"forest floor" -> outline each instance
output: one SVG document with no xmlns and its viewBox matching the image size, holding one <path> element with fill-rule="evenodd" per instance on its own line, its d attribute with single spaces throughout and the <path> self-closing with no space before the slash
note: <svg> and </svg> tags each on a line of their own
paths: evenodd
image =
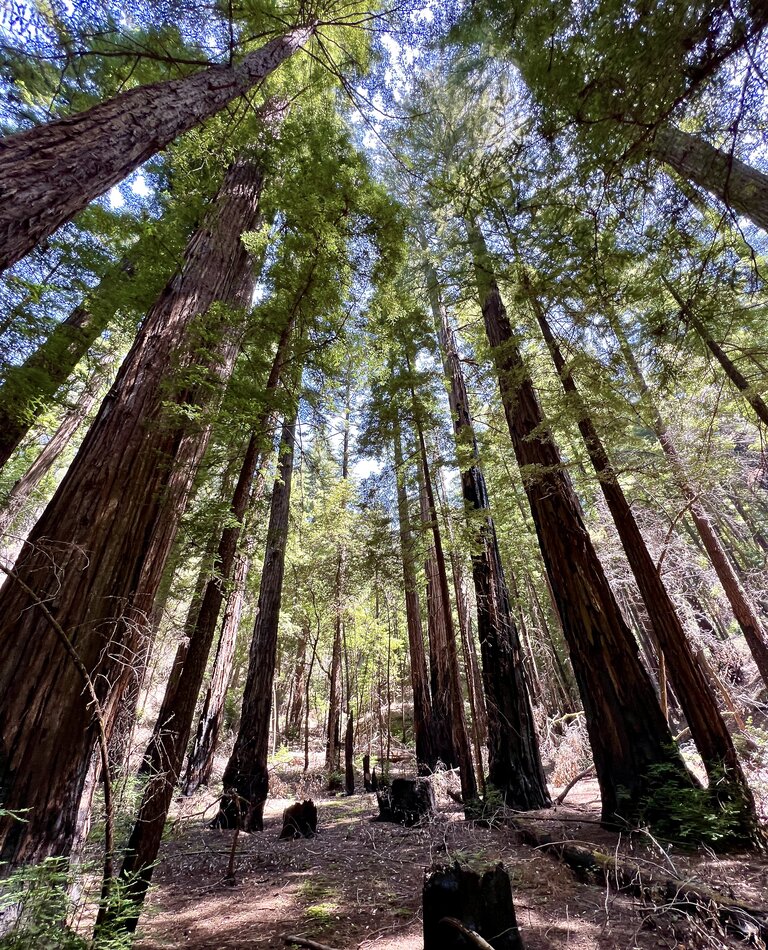
<svg viewBox="0 0 768 950">
<path fill-rule="evenodd" d="M 410 828 L 371 821 L 378 813 L 375 795 L 325 797 L 288 768 L 272 784 L 279 796 L 267 802 L 264 832 L 238 836 L 234 885 L 225 882 L 234 833 L 206 828 L 215 808 L 215 793 L 204 791 L 177 804 L 176 820 L 164 844 L 147 909 L 143 917 L 136 950 L 238 950 L 285 947 L 288 935 L 298 935 L 341 950 L 415 950 L 422 947 L 421 894 L 424 870 L 434 864 L 459 860 L 479 869 L 502 860 L 511 877 L 519 927 L 527 950 L 609 948 L 718 948 L 746 946 L 710 920 L 620 892 L 611 886 L 609 873 L 598 882 L 581 880 L 546 847 L 524 844 L 520 832 L 506 822 L 489 827 L 463 819 L 462 810 L 439 788 L 437 817 L 422 826 Z M 564 806 L 525 817 L 525 827 L 623 859 L 630 858 L 642 878 L 694 882 L 757 908 L 768 905 L 768 859 L 751 856 L 720 856 L 663 848 L 648 836 L 618 836 L 599 826 L 599 796 L 595 781 L 584 780 L 574 788 Z M 283 808 L 310 791 L 319 807 L 319 835 L 312 840 L 278 841 Z"/>
</svg>

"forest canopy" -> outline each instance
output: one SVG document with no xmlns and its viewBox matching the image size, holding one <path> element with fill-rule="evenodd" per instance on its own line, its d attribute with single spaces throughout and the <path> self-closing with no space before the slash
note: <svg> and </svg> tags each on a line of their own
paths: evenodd
<svg viewBox="0 0 768 950">
<path fill-rule="evenodd" d="M 226 885 L 235 884 L 240 831 L 264 840 L 287 798 L 315 799 L 291 829 L 322 828 L 340 797 L 377 791 L 380 815 L 489 828 L 480 856 L 490 869 L 497 836 L 514 828 L 533 847 L 574 786 L 590 789 L 574 812 L 596 853 L 640 836 L 665 868 L 674 848 L 764 862 L 768 813 L 768 461 L 768 268 L 767 7 L 757 2 L 486 0 L 371 5 L 360 0 L 231 0 L 202 6 L 185 0 L 11 0 L 0 14 L 0 947 L 154 946 L 144 903 L 158 873 L 161 906 L 173 859 L 166 835 L 179 825 L 229 853 Z M 452 939 L 493 941 L 493 924 L 457 913 Z M 430 932 L 429 875 L 424 890 L 424 947 L 448 946 Z M 547 939 L 510 920 L 515 942 L 544 947 Z M 768 911 L 741 909 L 768 940 Z M 325 916 L 294 943 L 325 937 Z M 406 807 L 396 803 L 404 782 L 420 792 Z M 362 946 L 352 923 L 337 938 Z"/>
</svg>

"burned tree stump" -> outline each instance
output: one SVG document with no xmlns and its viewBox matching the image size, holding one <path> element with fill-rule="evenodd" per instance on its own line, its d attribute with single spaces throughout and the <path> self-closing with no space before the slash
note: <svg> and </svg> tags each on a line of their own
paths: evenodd
<svg viewBox="0 0 768 950">
<path fill-rule="evenodd" d="M 279 838 L 281 840 L 313 837 L 317 833 L 318 817 L 317 807 L 312 800 L 305 800 L 288 807 L 283 813 L 283 826 Z"/>
<path fill-rule="evenodd" d="M 363 774 L 364 788 L 366 792 L 371 792 L 376 791 L 372 781 L 370 766 L 370 755 L 366 753 L 363 757 Z"/>
<path fill-rule="evenodd" d="M 434 814 L 436 809 L 435 795 L 431 782 L 428 778 L 405 779 L 399 778 L 393 781 L 390 787 L 377 791 L 377 797 L 380 813 L 377 820 L 412 825 Z"/>
<path fill-rule="evenodd" d="M 484 945 L 465 932 L 470 931 L 477 935 L 495 950 L 523 950 L 515 915 L 510 880 L 502 863 L 481 875 L 456 863 L 452 866 L 445 866 L 426 872 L 423 892 L 424 950 L 463 950 Z"/>
</svg>

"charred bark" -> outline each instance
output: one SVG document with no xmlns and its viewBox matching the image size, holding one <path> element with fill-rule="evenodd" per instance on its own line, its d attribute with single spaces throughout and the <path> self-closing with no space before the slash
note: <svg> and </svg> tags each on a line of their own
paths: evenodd
<svg viewBox="0 0 768 950">
<path fill-rule="evenodd" d="M 469 233 L 483 318 L 498 377 L 502 401 L 545 564 L 558 609 L 583 705 L 602 799 L 603 820 L 635 820 L 648 804 L 648 798 L 663 775 L 664 783 L 690 787 L 692 781 L 679 756 L 650 679 L 640 661 L 636 643 L 624 621 L 582 519 L 580 507 L 544 417 L 533 384 L 518 349 L 481 231 L 472 221 Z M 646 817 L 652 820 L 652 809 L 647 808 Z"/>
<path fill-rule="evenodd" d="M 138 336 L 64 480 L 36 526 L 16 564 L 14 573 L 35 592 L 32 598 L 21 584 L 8 581 L 0 597 L 0 650 L 4 658 L 0 680 L 0 786 L 7 809 L 30 809 L 26 823 L 0 818 L 0 857 L 9 865 L 69 853 L 79 802 L 95 738 L 92 708 L 66 652 L 52 636 L 34 598 L 48 603 L 96 685 L 107 722 L 111 723 L 136 655 L 141 651 L 158 586 L 210 433 L 210 418 L 238 352 L 240 335 L 235 324 L 222 323 L 222 313 L 232 314 L 250 305 L 254 282 L 253 265 L 239 235 L 258 226 L 262 173 L 258 165 L 244 158 L 231 166 L 204 226 L 189 240 L 183 272 L 171 281 L 149 313 Z M 218 331 L 200 355 L 199 340 L 214 328 Z"/>
<path fill-rule="evenodd" d="M 484 475 L 481 466 L 464 377 L 455 337 L 441 296 L 434 270 L 428 265 L 427 275 L 433 313 L 437 323 L 446 375 L 450 383 L 449 400 L 453 420 L 463 495 L 475 541 L 472 557 L 479 634 L 488 717 L 489 780 L 502 794 L 509 807 L 521 810 L 537 809 L 549 806 L 550 800 L 542 765 L 523 661 L 522 647 L 512 612 Z"/>
</svg>

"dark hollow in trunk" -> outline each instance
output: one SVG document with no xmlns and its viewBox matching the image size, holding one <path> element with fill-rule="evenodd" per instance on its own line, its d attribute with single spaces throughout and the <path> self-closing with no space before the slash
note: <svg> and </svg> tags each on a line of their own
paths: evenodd
<svg viewBox="0 0 768 950">
<path fill-rule="evenodd" d="M 483 472 L 481 466 L 465 382 L 455 338 L 439 289 L 434 269 L 427 266 L 427 276 L 433 313 L 437 322 L 446 375 L 450 384 L 449 399 L 453 420 L 463 495 L 467 508 L 470 527 L 474 529 L 475 539 L 472 561 L 488 722 L 489 782 L 500 791 L 509 807 L 520 810 L 539 809 L 551 805 L 540 754 L 524 667 L 521 643 L 513 616 Z"/>
<path fill-rule="evenodd" d="M 397 823 L 411 826 L 434 815 L 436 811 L 436 800 L 434 790 L 430 779 L 424 777 L 413 779 L 397 778 L 387 787 L 376 792 L 379 809 L 379 815 L 376 820 Z"/>
<path fill-rule="evenodd" d="M 454 923 L 457 922 L 484 939 L 496 950 L 524 950 L 517 924 L 510 881 L 504 865 L 500 863 L 482 874 L 460 866 L 457 861 L 453 866 L 435 868 L 426 874 L 423 890 L 423 914 L 424 950 L 465 950 L 474 946 Z"/>
<path fill-rule="evenodd" d="M 253 264 L 240 236 L 258 227 L 262 173 L 259 165 L 245 159 L 233 163 L 205 222 L 187 244 L 185 268 L 167 286 L 147 316 L 139 334 L 76 457 L 17 560 L 15 572 L 53 611 L 94 682 L 109 727 L 150 628 L 155 596 L 210 433 L 210 419 L 240 347 L 237 324 L 222 323 L 222 312 L 234 314 L 250 305 L 254 283 Z M 95 738 L 93 712 L 77 671 L 23 586 L 9 581 L 0 595 L 0 784 L 7 809 L 30 809 L 26 824 L 0 817 L 0 857 L 11 864 L 68 854 Z M 201 355 L 200 338 L 208 340 Z"/>
<path fill-rule="evenodd" d="M 297 27 L 249 54 L 236 66 L 214 66 L 182 78 L 137 87 L 86 110 L 0 140 L 0 272 L 17 261 L 83 208 L 185 132 L 200 124 L 256 85 L 313 37 L 315 26 Z"/>
<path fill-rule="evenodd" d="M 269 780 L 267 765 L 274 676 L 277 656 L 277 635 L 283 583 L 290 508 L 297 402 L 293 417 L 285 419 L 281 436 L 279 472 L 273 490 L 264 562 L 238 735 L 223 777 L 223 793 L 218 814 L 212 825 L 222 828 L 241 827 L 248 831 L 263 830 L 263 808 L 268 794 Z"/>
<path fill-rule="evenodd" d="M 283 840 L 314 837 L 317 833 L 318 825 L 318 814 L 317 807 L 311 799 L 296 803 L 284 810 L 282 818 L 283 822 L 279 840 Z"/>
</svg>

